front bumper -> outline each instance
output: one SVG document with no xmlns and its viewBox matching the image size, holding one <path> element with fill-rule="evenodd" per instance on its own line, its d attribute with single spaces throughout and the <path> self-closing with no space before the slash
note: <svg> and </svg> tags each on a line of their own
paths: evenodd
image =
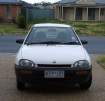
<svg viewBox="0 0 105 101">
<path fill-rule="evenodd" d="M 91 67 L 87 68 L 83 69 L 85 68 L 78 69 L 74 68 L 76 69 L 72 68 L 39 68 L 29 69 L 28 67 L 28 69 L 21 67 L 17 65 L 15 65 L 15 67 L 16 77 L 23 82 L 33 83 L 40 82 L 44 82 L 42 83 L 47 82 L 53 82 L 57 83 L 58 81 L 58 83 L 62 82 L 66 82 L 66 83 L 68 82 L 72 84 L 77 83 L 84 83 L 86 82 L 91 78 L 92 74 L 92 69 Z M 51 70 L 60 71 L 58 70 L 64 71 L 64 78 L 45 78 L 44 75 L 44 71 L 45 71 L 47 70 Z"/>
</svg>

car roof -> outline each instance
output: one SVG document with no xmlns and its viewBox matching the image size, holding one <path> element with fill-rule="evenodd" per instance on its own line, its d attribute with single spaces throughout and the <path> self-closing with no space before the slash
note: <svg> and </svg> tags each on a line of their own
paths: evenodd
<svg viewBox="0 0 105 101">
<path fill-rule="evenodd" d="M 34 27 L 72 27 L 69 25 L 63 24 L 51 23 L 39 23 L 41 24 L 36 24 L 32 26 Z"/>
</svg>

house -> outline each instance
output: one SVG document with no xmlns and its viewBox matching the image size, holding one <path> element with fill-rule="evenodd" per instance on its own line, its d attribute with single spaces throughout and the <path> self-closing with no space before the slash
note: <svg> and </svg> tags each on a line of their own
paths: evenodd
<svg viewBox="0 0 105 101">
<path fill-rule="evenodd" d="M 105 0 L 62 0 L 54 4 L 55 12 L 55 18 L 58 19 L 68 20 L 75 21 L 105 21 Z"/>
<path fill-rule="evenodd" d="M 21 11 L 21 5 L 20 0 L 0 0 L 0 22 L 15 22 L 16 20 L 17 15 L 18 16 Z"/>
</svg>

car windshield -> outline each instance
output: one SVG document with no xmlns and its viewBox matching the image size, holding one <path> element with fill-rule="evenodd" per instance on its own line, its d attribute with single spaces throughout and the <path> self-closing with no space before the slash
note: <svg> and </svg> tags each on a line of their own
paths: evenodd
<svg viewBox="0 0 105 101">
<path fill-rule="evenodd" d="M 75 36 L 75 32 L 71 29 L 73 28 L 65 27 L 33 27 L 28 36 L 25 42 L 25 44 L 31 45 L 32 44 L 67 44 L 80 45 L 80 43 L 76 35 Z"/>
</svg>

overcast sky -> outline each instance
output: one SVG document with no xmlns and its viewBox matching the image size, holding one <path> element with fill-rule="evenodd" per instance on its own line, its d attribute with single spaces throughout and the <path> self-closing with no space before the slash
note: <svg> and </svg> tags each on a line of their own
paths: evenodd
<svg viewBox="0 0 105 101">
<path fill-rule="evenodd" d="M 30 3 L 38 3 L 43 1 L 46 2 L 52 2 L 53 3 L 61 0 L 22 0 Z"/>
</svg>

